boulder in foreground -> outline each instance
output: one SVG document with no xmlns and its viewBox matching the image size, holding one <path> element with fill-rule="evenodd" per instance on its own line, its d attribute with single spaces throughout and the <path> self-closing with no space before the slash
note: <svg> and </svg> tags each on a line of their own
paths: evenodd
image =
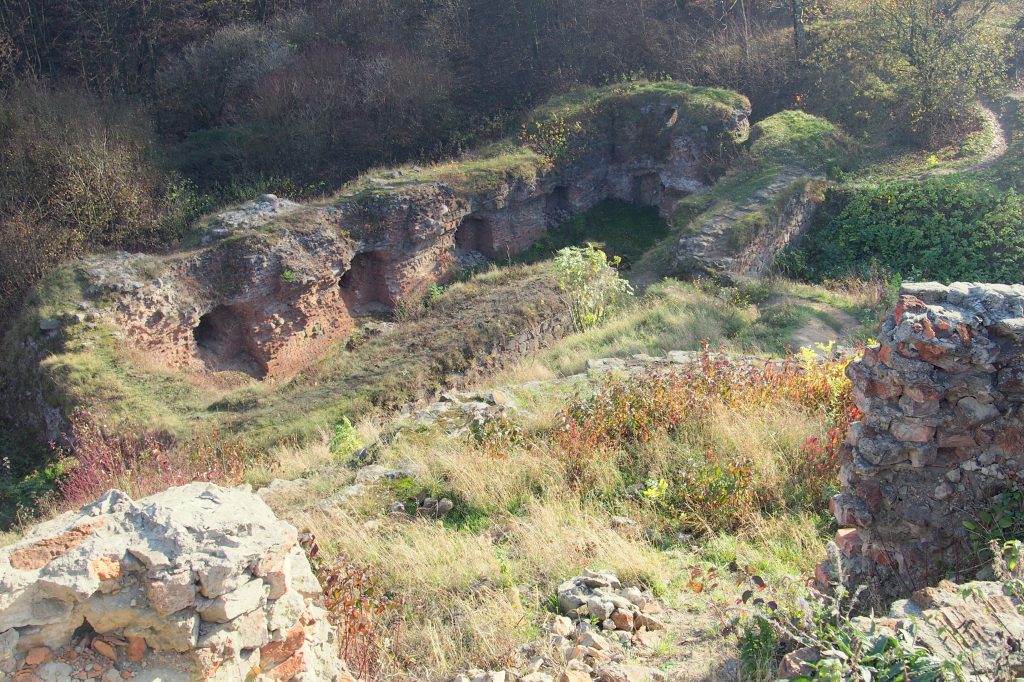
<svg viewBox="0 0 1024 682">
<path fill-rule="evenodd" d="M 336 633 L 316 601 L 321 595 L 321 589 L 297 540 L 297 529 L 278 519 L 262 500 L 244 488 L 230 489 L 197 482 L 136 501 L 119 491 L 110 491 L 95 503 L 33 528 L 22 541 L 0 550 L 0 677 L 24 669 L 41 678 L 71 678 L 79 672 L 102 669 L 107 678 L 161 680 L 336 680 L 348 678 L 338 657 Z"/>
</svg>

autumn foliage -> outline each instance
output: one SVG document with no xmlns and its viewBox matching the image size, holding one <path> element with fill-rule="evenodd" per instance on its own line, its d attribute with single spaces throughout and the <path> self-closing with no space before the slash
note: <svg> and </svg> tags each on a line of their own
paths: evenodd
<svg viewBox="0 0 1024 682">
<path fill-rule="evenodd" d="M 112 488 L 120 489 L 135 497 L 139 497 L 200 480 L 229 486 L 240 482 L 247 466 L 253 463 L 260 455 L 241 441 L 226 438 L 216 431 L 198 435 L 186 441 L 177 441 L 169 435 L 156 432 L 124 433 L 100 422 L 83 408 L 72 414 L 70 431 L 65 449 L 67 473 L 57 481 L 59 507 L 74 507 L 88 503 Z"/>
<path fill-rule="evenodd" d="M 704 351 L 687 364 L 668 369 L 650 369 L 639 375 L 610 376 L 594 394 L 574 399 L 560 414 L 553 438 L 569 479 L 582 487 L 590 484 L 594 461 L 610 454 L 647 450 L 671 448 L 672 438 L 685 444 L 701 443 L 714 416 L 728 410 L 801 410 L 825 416 L 826 432 L 809 438 L 786 462 L 786 491 L 773 490 L 755 481 L 756 462 L 749 455 L 710 445 L 672 465 L 665 477 L 646 480 L 642 497 L 692 529 L 710 531 L 735 527 L 749 510 L 796 503 L 811 509 L 823 509 L 839 472 L 838 452 L 850 423 L 858 417 L 844 371 L 848 359 L 824 348 L 825 358 L 809 350 L 783 359 L 736 358 Z"/>
</svg>

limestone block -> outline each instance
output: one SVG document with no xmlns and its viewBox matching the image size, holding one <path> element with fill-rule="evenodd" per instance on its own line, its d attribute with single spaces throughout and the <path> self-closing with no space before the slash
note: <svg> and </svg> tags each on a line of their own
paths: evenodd
<svg viewBox="0 0 1024 682">
<path fill-rule="evenodd" d="M 276 518 L 268 506 L 245 488 L 230 490 L 207 484 L 191 484 L 137 501 L 113 490 L 95 503 L 30 529 L 22 540 L 0 550 L 0 662 L 34 651 L 61 651 L 84 622 L 105 638 L 94 642 L 94 649 L 108 657 L 120 657 L 120 645 L 124 645 L 124 657 L 162 677 L 169 669 L 167 679 L 200 678 L 227 682 L 245 678 L 260 660 L 261 650 L 276 640 L 284 655 L 270 663 L 269 679 L 289 680 L 301 674 L 315 680 L 336 680 L 342 667 L 338 656 L 336 631 L 312 601 L 321 595 L 318 582 L 297 542 L 297 530 Z M 70 679 L 68 671 L 54 669 L 55 679 Z M 278 598 L 267 602 L 272 590 Z"/>
<path fill-rule="evenodd" d="M 262 607 L 266 602 L 267 589 L 263 581 L 259 579 L 253 579 L 236 589 L 213 600 L 199 604 L 197 610 L 203 620 L 220 623 L 225 623 L 241 615 Z"/>
<path fill-rule="evenodd" d="M 184 570 L 176 573 L 164 574 L 146 585 L 146 594 L 150 604 L 157 612 L 165 615 L 179 611 L 195 604 L 197 590 L 190 570 Z"/>
</svg>

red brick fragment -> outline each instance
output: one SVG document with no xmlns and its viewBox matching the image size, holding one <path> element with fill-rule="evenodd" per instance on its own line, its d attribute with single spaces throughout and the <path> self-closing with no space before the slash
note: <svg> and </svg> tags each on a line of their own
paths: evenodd
<svg viewBox="0 0 1024 682">
<path fill-rule="evenodd" d="M 282 661 L 292 656 L 301 648 L 305 641 L 306 636 L 305 631 L 301 623 L 296 623 L 288 632 L 283 640 L 269 643 L 261 647 L 261 660 L 264 664 Z"/>
<path fill-rule="evenodd" d="M 851 557 L 860 553 L 862 545 L 857 528 L 847 528 L 838 530 L 835 537 L 835 542 L 842 553 L 846 556 Z"/>
</svg>

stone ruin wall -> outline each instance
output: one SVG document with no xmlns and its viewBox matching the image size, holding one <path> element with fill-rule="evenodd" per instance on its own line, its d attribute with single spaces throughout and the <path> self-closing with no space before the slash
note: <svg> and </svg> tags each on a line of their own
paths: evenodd
<svg viewBox="0 0 1024 682">
<path fill-rule="evenodd" d="M 777 211 L 771 213 L 767 224 L 761 226 L 751 243 L 743 248 L 742 252 L 736 257 L 734 269 L 738 274 L 754 278 L 764 276 L 774 268 L 776 257 L 808 230 L 824 200 L 825 182 L 818 180 L 796 180 L 793 194 Z"/>
<path fill-rule="evenodd" d="M 304 206 L 269 195 L 222 215 L 206 229 L 203 248 L 163 258 L 155 278 L 139 272 L 146 257 L 123 254 L 93 259 L 84 267 L 95 294 L 115 298 L 115 324 L 134 348 L 157 366 L 201 372 L 239 371 L 254 377 L 289 378 L 350 335 L 358 317 L 388 311 L 404 299 L 422 297 L 431 284 L 448 281 L 460 260 L 477 258 L 504 259 L 526 250 L 553 225 L 610 197 L 657 207 L 668 216 L 679 199 L 706 187 L 717 159 L 729 151 L 721 138 L 745 129 L 746 117 L 738 111 L 732 129 L 688 132 L 675 115 L 652 108 L 644 113 L 653 123 L 640 131 L 617 131 L 623 143 L 593 150 L 576 163 L 543 171 L 535 181 L 506 179 L 475 193 L 458 192 L 445 183 L 406 182 L 399 170 L 371 180 L 370 196 L 346 199 L 329 206 Z"/>
<path fill-rule="evenodd" d="M 114 490 L 92 504 L 34 527 L 21 541 L 0 550 L 0 680 L 137 679 L 167 682 L 265 680 L 308 682 L 344 682 L 353 680 L 340 661 L 338 635 L 321 605 L 323 594 L 292 526 L 278 519 L 261 499 L 243 488 L 229 489 L 198 482 L 136 501 Z"/>
<path fill-rule="evenodd" d="M 904 285 L 897 307 L 882 328 L 879 348 L 870 348 L 847 369 L 863 419 L 852 426 L 842 452 L 841 491 L 832 501 L 831 508 L 841 527 L 836 539 L 845 573 L 854 582 L 876 587 L 879 597 L 904 595 L 947 577 L 960 580 L 972 577 L 980 562 L 965 523 L 990 508 L 993 495 L 1022 487 L 1024 453 L 1024 285 L 922 283 Z M 821 567 L 836 577 L 834 563 Z"/>
</svg>

